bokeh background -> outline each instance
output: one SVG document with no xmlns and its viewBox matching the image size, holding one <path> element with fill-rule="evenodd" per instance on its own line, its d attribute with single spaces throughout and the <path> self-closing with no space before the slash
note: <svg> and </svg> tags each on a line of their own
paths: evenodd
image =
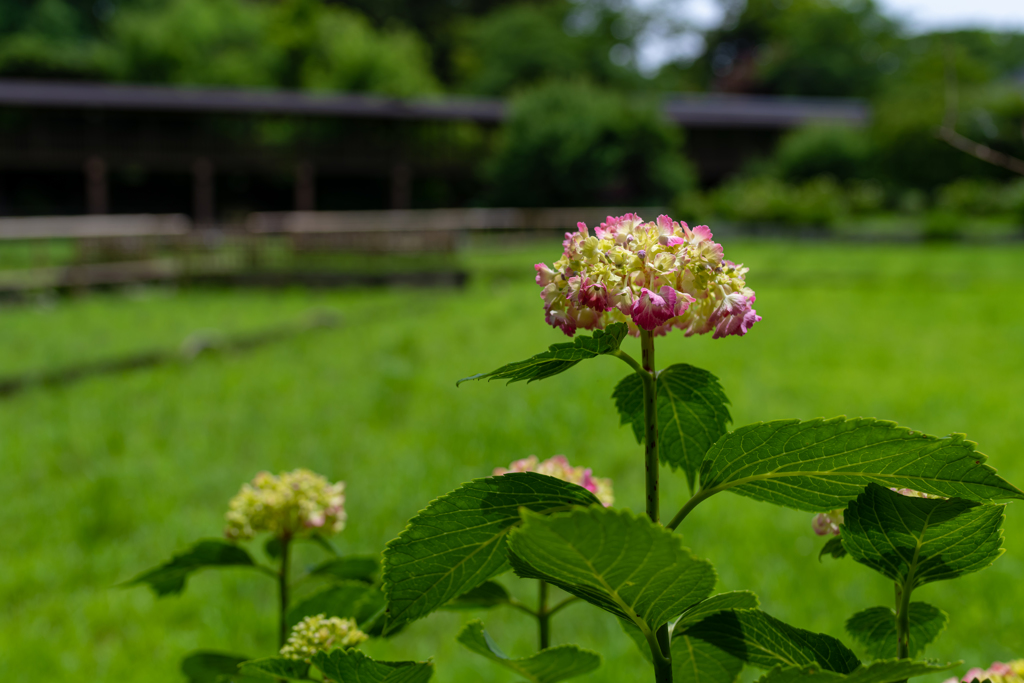
<svg viewBox="0 0 1024 683">
<path fill-rule="evenodd" d="M 1006 479 L 1024 484 L 1024 322 L 1017 304 L 1024 278 L 1024 10 L 994 2 L 961 6 L 849 0 L 643 1 L 587 0 L 38 0 L 0 3 L 0 465 L 0 680 L 181 683 L 180 658 L 200 648 L 266 657 L 275 651 L 275 595 L 269 578 L 243 570 L 198 573 L 182 596 L 156 599 L 148 590 L 118 585 L 200 538 L 220 536 L 227 500 L 258 471 L 306 467 L 347 483 L 349 525 L 335 541 L 343 553 L 374 554 L 428 501 L 515 459 L 561 453 L 615 481 L 617 506 L 642 510 L 641 454 L 629 429 L 620 427 L 610 395 L 625 366 L 602 358 L 538 384 L 454 386 L 455 380 L 535 353 L 565 337 L 545 324 L 531 265 L 559 257 L 561 234 L 579 221 L 627 210 L 709 224 L 731 260 L 746 263 L 762 319 L 745 338 L 659 339 L 658 363 L 690 362 L 717 374 L 731 400 L 734 423 L 839 415 L 879 417 L 937 435 L 965 432 Z M 679 530 L 686 544 L 717 566 L 721 590 L 752 589 L 775 617 L 847 640 L 842 624 L 854 611 L 892 602 L 891 584 L 849 560 L 820 562 L 811 516 L 722 494 L 701 505 Z M 970 667 L 1024 656 L 1024 519 L 1011 504 L 1006 521 L 1006 554 L 982 573 L 914 593 L 951 614 L 951 624 L 926 654 Z M 478 617 L 511 655 L 534 652 L 535 626 L 516 611 L 440 612 L 364 649 L 386 659 L 435 658 L 438 682 L 516 680 L 453 642 L 461 623 Z M 637 681 L 644 662 L 611 616 L 576 604 L 554 618 L 553 640 L 600 650 L 606 663 L 585 681 Z M 682 478 L 665 473 L 663 514 L 672 514 L 688 495 Z M 529 589 L 507 575 L 500 581 L 528 601 Z M 296 561 L 310 567 L 320 556 L 307 547 Z"/>
</svg>

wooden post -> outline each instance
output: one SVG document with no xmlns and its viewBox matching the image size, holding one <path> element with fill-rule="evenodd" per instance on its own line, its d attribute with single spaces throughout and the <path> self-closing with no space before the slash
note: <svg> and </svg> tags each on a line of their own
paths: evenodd
<svg viewBox="0 0 1024 683">
<path fill-rule="evenodd" d="M 315 168 L 311 162 L 307 161 L 301 161 L 296 165 L 295 172 L 295 211 L 314 211 L 316 202 L 315 172 Z"/>
<path fill-rule="evenodd" d="M 193 164 L 193 205 L 194 221 L 197 226 L 209 226 L 213 224 L 215 215 L 214 194 L 214 165 L 206 158 L 200 157 Z"/>
<path fill-rule="evenodd" d="M 408 209 L 411 205 L 411 196 L 412 170 L 410 164 L 406 161 L 398 161 L 393 164 L 391 171 L 391 209 Z"/>
<path fill-rule="evenodd" d="M 109 200 L 106 163 L 102 157 L 94 155 L 88 158 L 84 165 L 86 200 L 86 209 L 89 214 L 105 214 L 109 212 Z"/>
</svg>

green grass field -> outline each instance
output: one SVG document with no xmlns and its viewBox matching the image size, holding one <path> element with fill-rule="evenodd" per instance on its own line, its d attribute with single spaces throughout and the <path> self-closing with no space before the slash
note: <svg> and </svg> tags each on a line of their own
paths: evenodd
<svg viewBox="0 0 1024 683">
<path fill-rule="evenodd" d="M 297 320 L 311 309 L 330 307 L 344 315 L 344 325 L 247 352 L 92 379 L 60 389 L 35 389 L 0 402 L 0 529 L 0 680 L 15 682 L 169 683 L 182 681 L 177 662 L 199 647 L 262 656 L 274 653 L 274 587 L 269 578 L 242 570 L 199 574 L 183 596 L 158 600 L 145 588 L 122 589 L 115 586 L 198 538 L 220 536 L 227 500 L 258 471 L 308 467 L 348 483 L 349 526 L 336 540 L 344 552 L 377 553 L 427 501 L 516 458 L 561 453 L 615 480 L 617 506 L 643 511 L 642 455 L 627 427 L 621 429 L 609 393 L 628 368 L 616 359 L 598 358 L 560 376 L 533 385 L 468 384 L 456 389 L 455 379 L 526 357 L 565 337 L 545 325 L 530 264 L 557 257 L 558 244 L 465 255 L 477 276 L 466 290 L 386 290 L 335 292 L 167 291 L 97 295 L 0 309 L 0 375 L 36 371 L 151 348 L 174 347 L 195 330 L 244 331 Z M 672 336 L 658 340 L 658 365 L 687 361 L 718 374 L 731 399 L 735 425 L 776 418 L 857 415 L 885 418 L 932 433 L 966 432 L 1007 479 L 1024 485 L 1024 322 L 1015 301 L 1024 284 L 1024 248 L 1018 245 L 868 246 L 751 241 L 726 244 L 727 257 L 747 263 L 763 319 L 747 337 L 718 340 Z M 758 592 L 765 610 L 793 624 L 844 638 L 843 621 L 856 610 L 893 601 L 891 584 L 850 560 L 818 562 L 810 516 L 723 493 L 700 506 L 679 529 L 687 546 L 716 564 L 722 590 L 748 588 Z M 952 624 L 926 655 L 980 666 L 1024 655 L 1024 512 L 1010 505 L 1006 523 L 1007 553 L 991 568 L 951 584 L 932 584 L 913 594 L 952 613 Z M 518 656 L 534 652 L 536 636 L 525 616 L 511 610 L 485 613 L 438 613 L 364 649 L 373 656 L 403 659 L 435 657 L 438 683 L 516 680 L 453 642 L 461 622 L 480 617 L 505 651 Z M 554 618 L 553 640 L 597 649 L 606 665 L 583 681 L 648 681 L 645 664 L 611 616 L 579 603 Z M 685 500 L 685 481 L 665 472 L 662 515 L 672 515 Z M 509 574 L 501 580 L 518 593 L 525 586 Z"/>
</svg>

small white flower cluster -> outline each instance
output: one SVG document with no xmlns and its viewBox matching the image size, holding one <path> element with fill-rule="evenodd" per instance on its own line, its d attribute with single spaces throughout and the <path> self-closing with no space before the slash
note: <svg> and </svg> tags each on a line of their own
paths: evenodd
<svg viewBox="0 0 1024 683">
<path fill-rule="evenodd" d="M 258 532 L 268 532 L 278 537 L 290 537 L 315 531 L 325 534 L 339 533 L 345 526 L 346 516 L 344 509 L 344 482 L 331 483 L 324 477 L 306 469 L 298 469 L 275 476 L 267 472 L 258 473 L 251 483 L 244 484 L 238 494 L 229 503 L 225 536 L 233 540 L 250 539 Z"/>
<path fill-rule="evenodd" d="M 283 658 L 309 662 L 317 652 L 326 652 L 338 648 L 348 648 L 357 646 L 368 639 L 367 635 L 359 630 L 355 620 L 336 617 L 326 618 L 325 613 L 305 618 L 293 627 L 285 645 L 280 649 L 280 654 Z"/>
</svg>

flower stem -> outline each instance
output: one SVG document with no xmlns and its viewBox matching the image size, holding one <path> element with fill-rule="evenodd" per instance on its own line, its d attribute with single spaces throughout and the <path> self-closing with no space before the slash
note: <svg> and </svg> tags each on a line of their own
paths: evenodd
<svg viewBox="0 0 1024 683">
<path fill-rule="evenodd" d="M 548 595 L 548 583 L 543 580 L 539 580 L 539 601 L 538 605 L 537 616 L 539 627 L 539 639 L 540 649 L 544 650 L 550 647 L 550 622 L 551 612 L 547 609 Z"/>
<path fill-rule="evenodd" d="M 289 603 L 289 550 L 291 538 L 286 535 L 280 538 L 281 558 L 280 572 L 278 572 L 280 605 L 279 606 L 279 635 L 280 647 L 284 646 L 287 640 L 288 633 L 287 624 L 287 614 Z"/>
<path fill-rule="evenodd" d="M 660 522 L 659 505 L 659 469 L 657 443 L 656 385 L 654 345 L 653 334 L 641 328 L 640 335 L 642 350 L 642 367 L 645 372 L 640 373 L 643 380 L 643 389 L 645 437 L 646 512 L 651 521 L 656 523 Z"/>
<path fill-rule="evenodd" d="M 910 654 L 909 649 L 909 603 L 911 591 L 909 585 L 901 586 L 897 584 L 895 588 L 896 592 L 897 611 L 896 618 L 896 625 L 898 652 L 898 658 L 901 659 L 909 658 Z"/>
<path fill-rule="evenodd" d="M 656 524 L 660 522 L 659 473 L 657 414 L 657 396 L 654 339 L 651 332 L 641 329 L 640 334 L 643 372 L 639 373 L 643 381 L 643 388 L 645 439 L 646 512 L 650 520 Z M 651 645 L 656 645 L 661 651 L 662 657 L 654 657 L 656 683 L 672 683 L 672 673 L 667 624 L 659 628 L 655 636 L 657 641 Z"/>
</svg>

